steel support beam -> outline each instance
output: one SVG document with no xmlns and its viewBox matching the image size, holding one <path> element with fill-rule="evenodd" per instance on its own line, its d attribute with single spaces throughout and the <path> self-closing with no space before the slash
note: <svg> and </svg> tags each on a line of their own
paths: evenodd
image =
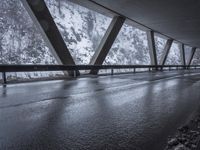
<svg viewBox="0 0 200 150">
<path fill-rule="evenodd" d="M 187 65 L 190 66 L 192 62 L 193 58 L 197 48 L 193 47 L 191 51 L 190 57 Z"/>
<path fill-rule="evenodd" d="M 110 25 L 99 46 L 92 58 L 90 64 L 91 65 L 102 65 L 107 55 L 115 40 L 118 34 L 124 23 L 125 20 L 126 19 L 120 16 L 115 16 L 117 17 L 114 17 Z M 91 69 L 90 74 L 94 74 L 94 75 L 98 74 L 98 71 L 100 70 L 92 70 Z"/>
<path fill-rule="evenodd" d="M 181 59 L 182 65 L 186 66 L 186 62 L 185 53 L 185 49 L 184 44 L 181 43 L 180 46 Z"/>
<path fill-rule="evenodd" d="M 150 51 L 151 65 L 157 65 L 158 64 L 157 61 L 157 57 L 155 44 L 154 31 L 147 31 L 147 36 L 149 48 Z"/>
<path fill-rule="evenodd" d="M 59 31 L 47 7 L 44 1 L 45 0 L 21 0 L 24 6 L 34 22 L 41 33 L 45 41 L 52 52 L 56 59 L 59 64 L 70 65 L 75 65 L 75 63 Z M 72 71 L 68 71 L 68 73 L 70 76 L 74 76 L 74 72 Z M 76 71 L 77 76 L 78 75 L 80 74 L 79 71 Z"/>
<path fill-rule="evenodd" d="M 161 58 L 160 65 L 164 65 L 168 56 L 169 52 L 173 42 L 173 39 L 168 39 L 165 46 L 164 51 L 164 52 Z"/>
</svg>

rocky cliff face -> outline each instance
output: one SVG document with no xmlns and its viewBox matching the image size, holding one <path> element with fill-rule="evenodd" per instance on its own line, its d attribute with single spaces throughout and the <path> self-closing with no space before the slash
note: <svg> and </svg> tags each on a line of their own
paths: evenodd
<svg viewBox="0 0 200 150">
<path fill-rule="evenodd" d="M 56 62 L 54 58 L 50 53 L 49 49 L 48 48 L 44 42 L 40 34 L 37 29 L 34 25 L 31 19 L 19 0 L 1 0 L 0 5 L 0 63 L 5 64 L 55 64 Z"/>
<path fill-rule="evenodd" d="M 1 0 L 0 5 L 0 64 L 56 64 L 57 62 L 51 54 L 49 49 L 43 40 L 39 32 L 21 3 L 20 0 Z M 104 35 L 112 19 L 111 17 L 105 16 L 94 11 L 70 2 L 69 0 L 45 0 L 46 3 L 58 27 L 60 32 L 74 59 L 77 64 L 89 64 L 90 60 L 98 46 Z M 131 64 L 150 64 L 150 59 L 146 33 L 129 25 L 125 24 L 120 32 L 107 57 L 104 64 L 122 64 L 126 65 Z M 180 52 L 179 47 L 174 43 L 166 64 L 180 64 Z M 166 40 L 156 37 L 156 44 L 158 56 L 159 60 L 166 41 Z"/>
</svg>

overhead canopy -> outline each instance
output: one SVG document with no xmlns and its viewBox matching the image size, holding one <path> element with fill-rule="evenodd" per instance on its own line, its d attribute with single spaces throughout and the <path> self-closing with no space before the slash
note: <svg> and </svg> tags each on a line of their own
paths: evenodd
<svg viewBox="0 0 200 150">
<path fill-rule="evenodd" d="M 185 44 L 195 47 L 200 47 L 200 0 L 91 0 L 109 9 L 138 22 L 156 31 L 168 36 Z"/>
</svg>

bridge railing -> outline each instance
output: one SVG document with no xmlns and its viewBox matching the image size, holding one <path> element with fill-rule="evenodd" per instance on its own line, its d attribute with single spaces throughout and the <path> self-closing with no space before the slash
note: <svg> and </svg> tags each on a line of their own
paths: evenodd
<svg viewBox="0 0 200 150">
<path fill-rule="evenodd" d="M 9 72 L 32 72 L 51 71 L 73 71 L 74 73 L 74 77 L 77 77 L 77 71 L 86 70 L 111 70 L 111 75 L 113 75 L 115 69 L 133 69 L 133 72 L 136 72 L 136 69 L 148 69 L 149 71 L 154 70 L 166 70 L 178 69 L 176 70 L 183 69 L 200 69 L 200 65 L 192 65 L 188 66 L 180 65 L 156 65 L 158 66 L 152 65 L 0 65 L 0 71 L 2 74 L 3 83 L 5 84 L 7 83 L 6 78 L 6 73 Z"/>
</svg>

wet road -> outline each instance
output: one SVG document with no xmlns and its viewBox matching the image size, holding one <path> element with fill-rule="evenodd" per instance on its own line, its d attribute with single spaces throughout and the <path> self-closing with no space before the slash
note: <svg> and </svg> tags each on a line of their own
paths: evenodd
<svg viewBox="0 0 200 150">
<path fill-rule="evenodd" d="M 166 142 L 167 137 L 174 134 L 177 128 L 182 124 L 187 121 L 199 106 L 200 94 L 200 72 L 190 71 L 172 72 L 144 73 L 111 76 L 94 78 L 81 78 L 76 80 L 66 81 L 60 81 L 40 82 L 8 85 L 7 87 L 0 87 L 0 150 L 74 150 L 78 149 L 85 150 L 113 149 L 116 150 L 120 149 L 145 150 L 162 150 Z"/>
</svg>

